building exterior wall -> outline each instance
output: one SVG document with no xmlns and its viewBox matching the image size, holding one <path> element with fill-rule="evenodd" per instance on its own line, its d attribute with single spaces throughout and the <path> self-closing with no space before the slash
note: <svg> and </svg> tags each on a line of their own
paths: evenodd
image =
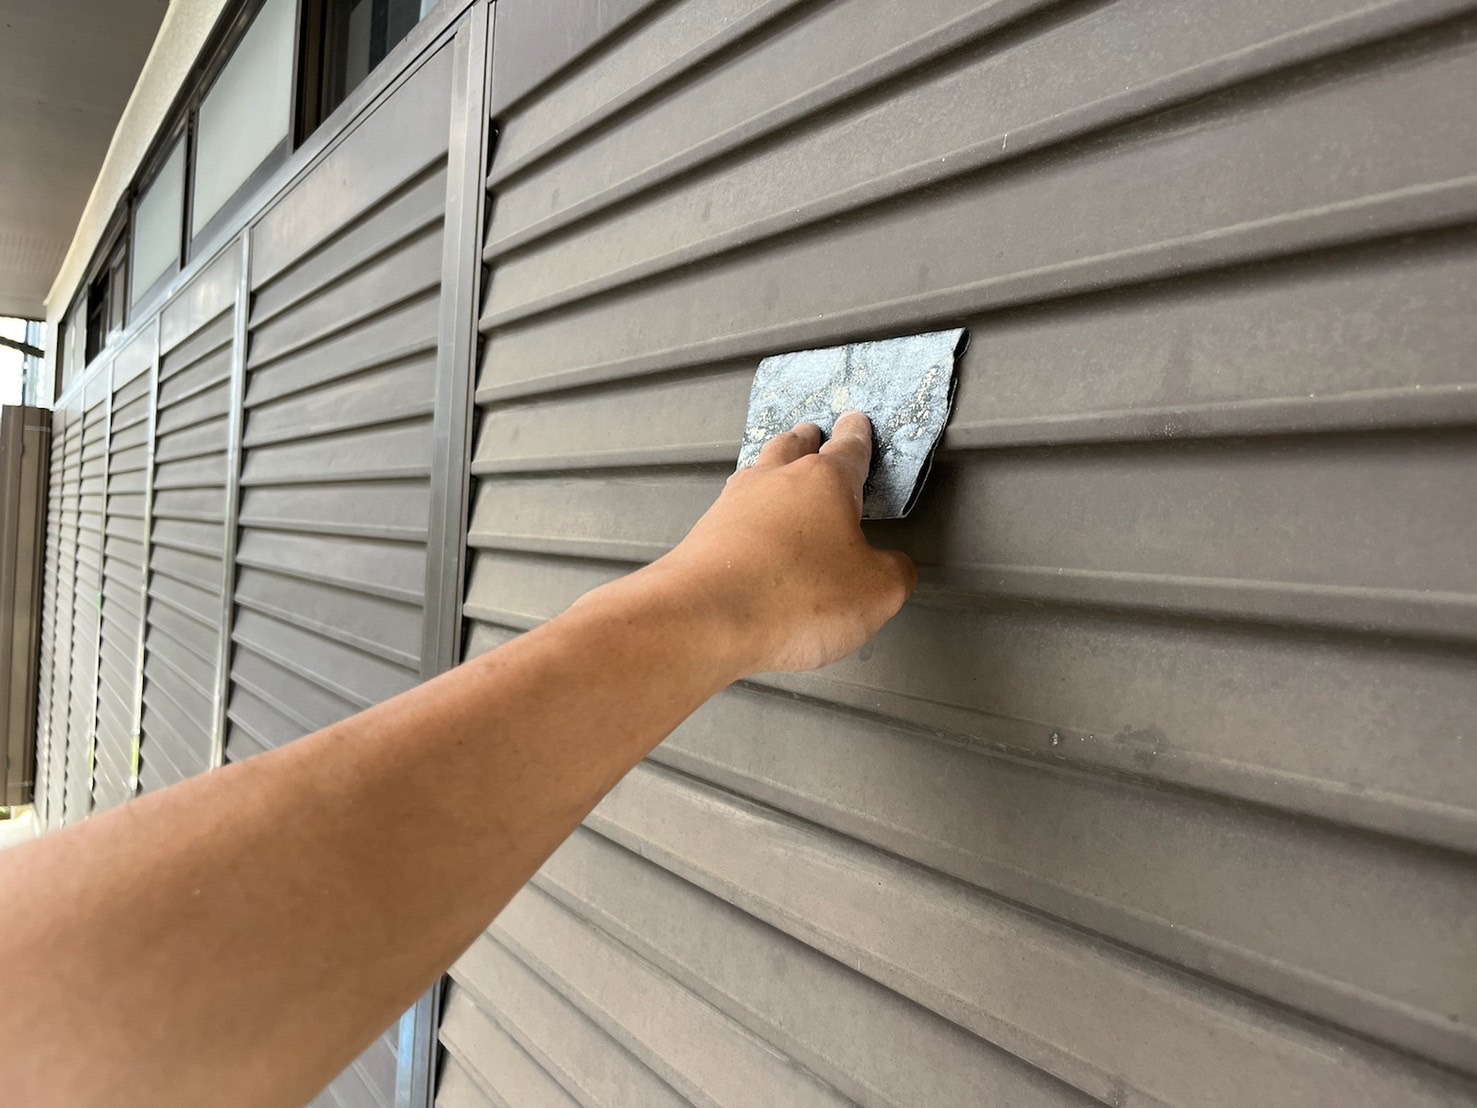
<svg viewBox="0 0 1477 1108">
<path fill-rule="evenodd" d="M 756 677 L 713 700 L 622 783 L 453 969 L 449 983 L 328 1091 L 322 1104 L 1186 1104 L 1459 1104 L 1477 1096 L 1471 951 L 1477 947 L 1473 460 L 1477 138 L 1466 94 L 1477 74 L 1477 23 L 1465 4 L 1323 0 L 1303 5 L 834 0 L 502 0 L 437 11 L 334 132 L 290 162 L 226 238 L 64 396 L 55 427 L 40 726 L 48 823 L 294 739 L 537 625 L 583 592 L 668 550 L 717 493 L 737 453 L 750 377 L 763 355 L 960 324 L 970 329 L 954 417 L 918 511 L 871 533 L 921 564 L 920 594 L 867 651 L 817 674 Z"/>
<path fill-rule="evenodd" d="M 176 96 L 195 63 L 228 0 L 171 0 L 158 34 L 123 113 L 73 238 L 47 298 L 46 317 L 52 328 L 60 322 L 94 252 L 105 233 L 118 202 L 125 196 Z"/>
<path fill-rule="evenodd" d="M 75 378 L 58 406 L 43 626 L 39 810 L 52 828 L 299 737 L 446 668 L 455 648 L 459 597 L 443 563 L 459 561 L 477 242 L 489 7 L 445 5 L 411 33 L 338 118 L 268 182 L 235 222 Z M 428 1099 L 432 1040 L 426 1009 L 387 1032 L 324 1093 L 323 1103 L 356 1108 Z M 419 1065 L 401 1048 L 421 1042 Z"/>
</svg>

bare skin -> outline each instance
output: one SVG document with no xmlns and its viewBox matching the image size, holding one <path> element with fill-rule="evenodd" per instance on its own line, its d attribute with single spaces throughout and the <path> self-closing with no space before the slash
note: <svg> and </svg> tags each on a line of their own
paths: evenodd
<svg viewBox="0 0 1477 1108">
<path fill-rule="evenodd" d="M 304 1105 L 457 958 L 605 794 L 698 706 L 734 681 L 756 672 L 813 668 L 841 658 L 864 644 L 906 601 L 917 581 L 907 556 L 870 548 L 858 523 L 872 435 L 864 416 L 851 415 L 822 448 L 816 427 L 804 424 L 768 445 L 757 466 L 733 476 L 721 497 L 676 549 L 650 566 L 581 598 L 563 616 L 404 695 L 272 753 L 178 785 L 0 856 L 0 897 L 11 909 L 0 942 L 0 1084 L 16 1106 Z"/>
</svg>

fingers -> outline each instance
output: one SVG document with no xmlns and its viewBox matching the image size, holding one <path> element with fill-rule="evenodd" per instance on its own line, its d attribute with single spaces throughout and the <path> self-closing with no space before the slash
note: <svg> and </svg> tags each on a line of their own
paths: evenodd
<svg viewBox="0 0 1477 1108">
<path fill-rule="evenodd" d="M 816 452 L 820 446 L 822 435 L 820 428 L 815 423 L 801 423 L 791 430 L 783 433 L 770 440 L 762 450 L 755 464 L 759 466 L 784 465 Z"/>
<path fill-rule="evenodd" d="M 838 463 L 849 478 L 853 480 L 858 493 L 858 498 L 868 475 L 872 451 L 872 426 L 870 420 L 861 412 L 848 412 L 838 420 L 831 438 L 820 449 L 820 453 Z"/>
</svg>

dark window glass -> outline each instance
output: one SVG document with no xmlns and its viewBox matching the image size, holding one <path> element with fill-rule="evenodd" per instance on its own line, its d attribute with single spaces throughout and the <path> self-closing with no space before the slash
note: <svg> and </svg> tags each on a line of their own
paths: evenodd
<svg viewBox="0 0 1477 1108">
<path fill-rule="evenodd" d="M 88 286 L 86 306 L 86 324 L 85 363 L 89 363 L 106 346 L 109 335 L 124 326 L 127 283 L 127 254 L 126 243 L 120 239 L 113 247 L 106 262 Z"/>
<path fill-rule="evenodd" d="M 303 135 L 311 131 L 346 98 L 408 33 L 433 5 L 434 0 L 316 0 L 307 5 L 304 58 Z"/>
</svg>

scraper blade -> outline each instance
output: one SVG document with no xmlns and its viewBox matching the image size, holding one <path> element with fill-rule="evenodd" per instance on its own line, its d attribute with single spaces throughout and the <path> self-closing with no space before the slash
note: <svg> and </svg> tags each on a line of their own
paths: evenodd
<svg viewBox="0 0 1477 1108">
<path fill-rule="evenodd" d="M 828 439 L 839 416 L 853 409 L 867 414 L 874 426 L 874 453 L 863 501 L 863 519 L 904 518 L 917 500 L 948 417 L 954 393 L 956 357 L 964 347 L 964 329 L 955 329 L 776 355 L 762 360 L 754 378 L 738 469 L 753 465 L 766 442 L 800 422 L 814 422 Z"/>
</svg>

